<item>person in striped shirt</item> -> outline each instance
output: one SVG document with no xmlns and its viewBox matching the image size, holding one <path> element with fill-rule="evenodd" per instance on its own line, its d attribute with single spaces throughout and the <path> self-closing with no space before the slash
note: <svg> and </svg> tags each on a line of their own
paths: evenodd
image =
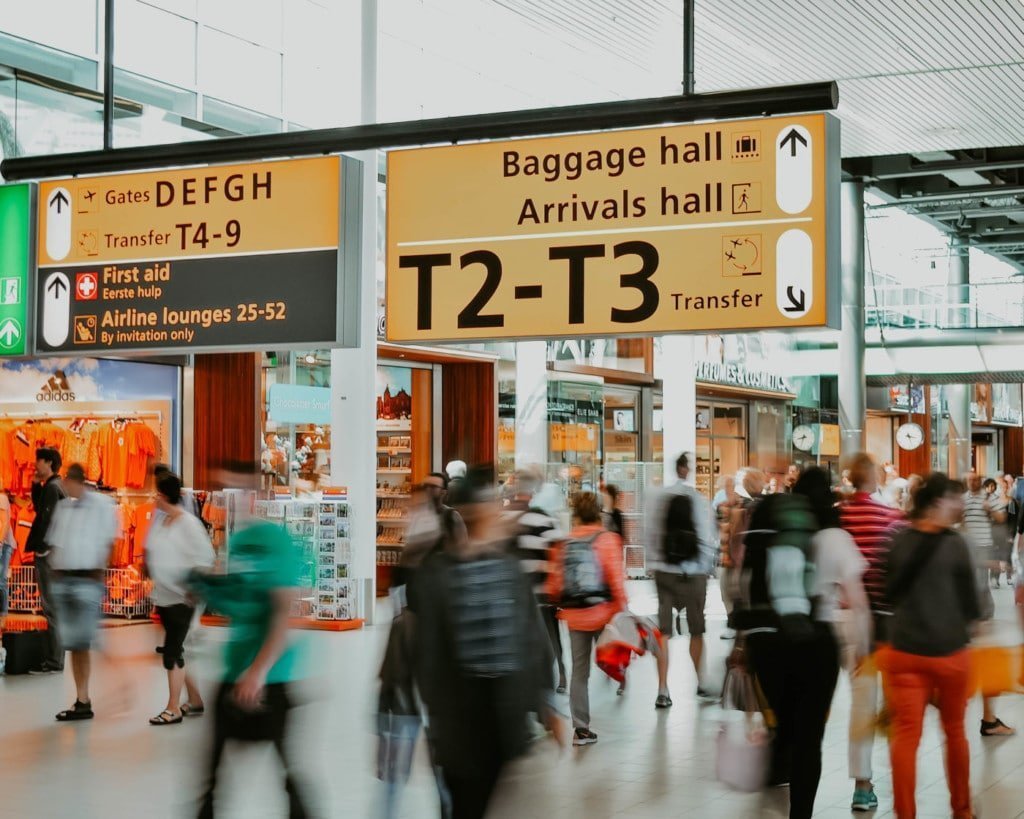
<svg viewBox="0 0 1024 819">
<path fill-rule="evenodd" d="M 851 458 L 846 472 L 854 491 L 840 507 L 840 526 L 850 534 L 869 566 L 862 579 L 871 605 L 874 623 L 874 642 L 876 646 L 886 640 L 886 624 L 892 612 L 885 599 L 886 578 L 885 574 L 891 535 L 904 519 L 902 512 L 890 508 L 874 498 L 879 482 L 879 468 L 872 456 L 866 453 L 858 453 Z M 851 714 L 849 738 L 849 775 L 856 781 L 851 810 L 864 812 L 877 809 L 878 801 L 873 788 L 872 754 L 874 729 L 879 702 L 880 683 L 878 670 L 871 660 L 851 668 Z"/>
<path fill-rule="evenodd" d="M 567 686 L 567 678 L 560 625 L 557 618 L 557 610 L 546 598 L 544 590 L 550 573 L 549 551 L 564 535 L 559 529 L 557 520 L 541 506 L 537 499 L 543 483 L 539 470 L 521 469 L 514 474 L 514 496 L 506 508 L 504 516 L 506 523 L 515 535 L 515 548 L 522 570 L 527 574 L 539 605 L 539 610 L 547 631 L 556 662 L 558 675 L 557 693 L 564 694 Z"/>
<path fill-rule="evenodd" d="M 1004 523 L 1006 518 L 1005 509 L 998 509 L 994 500 L 985 492 L 981 475 L 972 471 L 966 478 L 967 491 L 963 496 L 963 514 L 960 529 L 966 540 L 976 567 L 976 581 L 982 622 L 992 621 L 994 614 L 994 601 L 988 581 L 989 571 L 994 568 L 997 572 L 1000 564 L 994 551 L 992 525 Z M 1012 736 L 1017 732 L 1001 721 L 994 713 L 994 697 L 982 697 L 983 713 L 980 732 L 982 737 L 999 736 Z"/>
</svg>

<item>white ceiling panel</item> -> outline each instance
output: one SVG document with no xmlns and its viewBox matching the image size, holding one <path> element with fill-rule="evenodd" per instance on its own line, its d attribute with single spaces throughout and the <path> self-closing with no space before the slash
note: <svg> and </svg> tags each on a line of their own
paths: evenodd
<svg viewBox="0 0 1024 819">
<path fill-rule="evenodd" d="M 835 79 L 840 83 L 844 157 L 1024 144 L 1024 2 L 1020 0 L 755 0 L 696 0 L 696 84 L 698 92 Z M 631 66 L 608 90 L 610 97 L 639 97 L 669 93 L 678 88 L 682 70 L 682 1 L 675 0 L 489 0 L 553 40 L 605 54 L 608 62 Z M 557 60 L 557 54 L 537 53 L 538 60 Z"/>
</svg>

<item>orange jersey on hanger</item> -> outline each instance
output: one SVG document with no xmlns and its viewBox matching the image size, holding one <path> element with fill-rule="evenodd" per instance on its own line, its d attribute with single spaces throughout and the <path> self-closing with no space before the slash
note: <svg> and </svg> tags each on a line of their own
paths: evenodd
<svg viewBox="0 0 1024 819">
<path fill-rule="evenodd" d="M 86 470 L 87 478 L 94 481 L 99 477 L 89 474 L 89 462 L 92 440 L 97 425 L 93 422 L 88 422 L 80 425 L 77 429 L 72 428 L 68 430 L 65 441 L 65 446 L 62 456 L 66 465 L 78 463 Z"/>
<path fill-rule="evenodd" d="M 0 421 L 0 489 L 15 490 L 16 473 L 12 437 L 15 425 L 12 421 Z"/>
<path fill-rule="evenodd" d="M 123 487 L 127 485 L 131 439 L 127 422 L 115 420 L 110 423 L 102 425 L 95 435 L 92 443 L 89 468 L 98 475 L 104 485 L 114 487 Z"/>
<path fill-rule="evenodd" d="M 116 506 L 116 515 L 118 527 L 118 536 L 114 543 L 110 564 L 112 568 L 120 568 L 130 566 L 133 561 L 133 546 L 134 510 L 127 502 L 123 501 Z"/>
<path fill-rule="evenodd" d="M 126 486 L 137 488 L 144 486 L 148 473 L 149 462 L 159 454 L 160 442 L 156 435 L 148 425 L 141 421 L 132 423 L 128 426 L 129 440 L 129 453 L 126 477 Z"/>
</svg>

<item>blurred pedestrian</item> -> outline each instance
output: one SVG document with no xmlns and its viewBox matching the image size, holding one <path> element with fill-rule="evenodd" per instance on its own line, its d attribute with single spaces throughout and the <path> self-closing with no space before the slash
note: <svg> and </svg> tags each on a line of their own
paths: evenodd
<svg viewBox="0 0 1024 819">
<path fill-rule="evenodd" d="M 903 501 L 903 505 L 900 510 L 905 514 L 909 514 L 913 507 L 913 502 L 914 495 L 923 483 L 923 477 L 915 473 L 909 476 L 907 480 L 907 485 L 904 492 Z"/>
<path fill-rule="evenodd" d="M 552 548 L 551 571 L 546 589 L 547 598 L 561 607 L 558 616 L 569 628 L 572 663 L 570 687 L 570 706 L 574 730 L 573 744 L 578 746 L 596 743 L 598 735 L 590 730 L 589 683 L 595 645 L 602 631 L 617 613 L 627 608 L 621 537 L 602 528 L 599 502 L 593 493 L 578 493 L 573 502 L 573 527 L 566 540 Z"/>
<path fill-rule="evenodd" d="M 52 548 L 50 561 L 53 571 L 53 598 L 57 611 L 62 649 L 70 652 L 72 669 L 76 692 L 76 700 L 72 707 L 56 714 L 57 721 L 72 721 L 92 719 L 94 715 L 89 687 L 91 672 L 90 652 L 97 638 L 105 589 L 105 570 L 109 564 L 114 543 L 118 533 L 115 504 L 111 499 L 86 487 L 85 469 L 79 464 L 73 464 L 67 469 L 63 485 L 68 496 L 58 503 L 47 539 Z"/>
<path fill-rule="evenodd" d="M 625 531 L 623 514 L 620 506 L 620 491 L 617 485 L 607 484 L 604 489 L 603 517 L 605 528 L 610 532 L 624 539 Z"/>
<path fill-rule="evenodd" d="M 166 708 L 150 720 L 150 725 L 159 726 L 181 723 L 184 715 L 198 716 L 206 710 L 197 683 L 185 670 L 184 644 L 193 620 L 195 605 L 186 583 L 187 576 L 195 569 L 212 567 L 216 558 L 204 525 L 181 504 L 182 486 L 180 478 L 169 471 L 156 480 L 157 506 L 162 515 L 149 533 L 145 557 L 146 572 L 153 581 L 152 600 L 165 633 L 161 656 L 167 673 L 169 694 Z M 183 686 L 187 692 L 187 703 L 180 703 Z"/>
<path fill-rule="evenodd" d="M 994 528 L 1005 522 L 1005 508 L 1000 509 L 992 494 L 986 493 L 981 476 L 974 471 L 967 475 L 966 490 L 962 497 L 960 528 L 965 538 L 975 564 L 975 577 L 980 615 L 979 620 L 988 624 L 994 617 L 995 605 L 989 582 L 990 572 L 998 572 L 1000 567 L 993 536 Z M 982 695 L 983 711 L 980 732 L 983 737 L 1000 736 L 1010 736 L 1017 733 L 997 717 L 994 711 L 995 698 Z"/>
<path fill-rule="evenodd" d="M 676 460 L 677 481 L 652 499 L 648 506 L 645 528 L 647 543 L 647 565 L 653 568 L 658 599 L 658 623 L 664 642 L 659 662 L 659 687 L 655 708 L 669 708 L 672 704 L 667 678 L 669 659 L 668 643 L 673 633 L 673 610 L 679 610 L 674 622 L 681 626 L 681 617 L 685 614 L 689 636 L 689 653 L 695 670 L 697 699 L 714 700 L 714 695 L 704 687 L 703 671 L 704 637 L 706 629 L 705 610 L 708 578 L 714 571 L 718 548 L 708 501 L 687 481 L 689 474 L 689 458 L 684 452 Z"/>
<path fill-rule="evenodd" d="M 732 555 L 731 546 L 735 510 L 739 508 L 740 497 L 736 490 L 735 477 L 727 476 L 723 479 L 722 487 L 712 502 L 712 509 L 717 527 L 719 544 L 718 571 L 719 591 L 727 616 L 731 616 L 734 606 L 733 595 L 739 584 L 731 576 L 737 564 Z M 721 634 L 721 639 L 732 639 L 736 634 L 728 624 Z"/>
<path fill-rule="evenodd" d="M 427 475 L 414 490 L 409 516 L 405 545 L 401 553 L 399 564 L 394 574 L 393 584 L 397 589 L 407 584 L 410 576 L 422 563 L 431 552 L 442 547 L 447 538 L 456 537 L 465 528 L 457 512 L 445 503 L 449 482 L 448 477 L 443 473 L 434 472 Z"/>
<path fill-rule="evenodd" d="M 11 561 L 16 545 L 14 534 L 14 527 L 9 498 L 4 488 L 0 484 L 0 635 L 2 635 L 9 609 L 9 579 Z"/>
<path fill-rule="evenodd" d="M 567 686 L 567 679 L 561 629 L 557 615 L 557 609 L 547 598 L 546 587 L 551 568 L 549 554 L 552 547 L 558 540 L 560 533 L 556 519 L 534 501 L 542 485 L 542 475 L 537 471 L 525 469 L 517 471 L 514 477 L 515 494 L 505 511 L 504 520 L 515 537 L 516 553 L 538 601 L 540 615 L 549 636 L 558 676 L 556 693 L 564 694 Z"/>
<path fill-rule="evenodd" d="M 510 533 L 501 518 L 500 507 L 487 470 L 473 470 L 450 492 L 450 501 L 466 523 L 466 536 L 446 542 L 444 548 L 428 555 L 408 589 L 409 607 L 416 618 L 414 665 L 416 683 L 429 719 L 431 742 L 451 798 L 453 819 L 477 819 L 484 816 L 503 769 L 509 761 L 525 752 L 530 738 L 528 714 L 539 714 L 558 738 L 561 725 L 552 708 L 552 667 L 549 642 L 540 623 L 534 593 L 511 550 Z"/>
<path fill-rule="evenodd" d="M 212 739 L 201 792 L 198 819 L 212 819 L 218 772 L 227 740 L 273 743 L 284 768 L 284 781 L 290 819 L 308 816 L 307 803 L 297 780 L 297 766 L 289 753 L 287 739 L 291 715 L 297 699 L 295 684 L 306 676 L 304 661 L 307 641 L 290 633 L 289 619 L 294 601 L 298 600 L 301 568 L 300 551 L 284 529 L 267 521 L 241 521 L 232 536 L 230 572 L 218 576 L 198 568 L 189 573 L 189 586 L 198 597 L 231 620 L 222 674 L 212 708 Z"/>
<path fill-rule="evenodd" d="M 989 572 L 994 588 L 1000 588 L 1000 580 L 1002 573 L 1006 575 L 1007 586 L 1011 587 L 1011 556 L 1014 527 L 1016 518 L 1011 511 L 1011 498 L 1007 492 L 1005 482 L 988 477 L 984 483 L 984 490 L 988 493 L 993 511 L 992 527 L 993 559 L 1000 565 Z"/>
<path fill-rule="evenodd" d="M 980 614 L 973 562 L 965 539 L 954 529 L 962 512 L 962 486 L 937 472 L 928 477 L 917 492 L 909 528 L 895 534 L 887 559 L 886 596 L 893 609 L 889 646 L 879 657 L 885 676 L 891 719 L 890 747 L 895 814 L 900 819 L 916 817 L 916 760 L 925 709 L 929 702 L 937 704 L 946 741 L 946 770 L 954 819 L 968 819 L 973 816 L 970 792 L 970 753 L 965 733 L 965 713 L 970 687 L 969 632 Z"/>
<path fill-rule="evenodd" d="M 446 465 L 445 470 L 448 480 L 448 489 L 454 483 L 463 481 L 466 477 L 468 468 L 466 463 L 461 460 L 452 460 Z"/>
<path fill-rule="evenodd" d="M 792 493 L 802 473 L 802 467 L 792 462 L 787 468 L 783 486 L 783 491 L 788 494 Z"/>
<path fill-rule="evenodd" d="M 887 627 L 891 612 L 885 593 L 885 573 L 888 562 L 888 550 L 894 528 L 905 519 L 902 513 L 886 506 L 876 498 L 880 472 L 873 458 L 868 453 L 857 453 L 850 459 L 847 469 L 848 479 L 854 490 L 840 506 L 840 525 L 850 534 L 868 565 L 863 581 L 870 601 L 873 617 L 874 650 L 887 641 Z M 873 811 L 879 806 L 873 785 L 872 753 L 881 691 L 877 664 L 870 658 L 853 667 L 850 673 L 851 695 L 851 709 L 849 729 L 849 776 L 856 781 L 850 809 L 859 812 Z"/>
<path fill-rule="evenodd" d="M 59 633 L 59 618 L 53 596 L 53 570 L 50 562 L 51 546 L 47 539 L 57 504 L 66 497 L 59 475 L 62 462 L 60 452 L 51 448 L 41 448 L 36 451 L 35 474 L 31 489 L 32 506 L 35 514 L 26 542 L 25 551 L 33 556 L 33 562 L 41 609 L 47 625 L 45 658 L 39 668 L 30 670 L 29 674 L 44 674 L 64 671 L 64 652 L 60 644 Z"/>
<path fill-rule="evenodd" d="M 840 600 L 849 601 L 858 613 L 856 651 L 861 658 L 869 652 L 870 625 L 869 608 L 860 579 L 867 565 L 850 536 L 840 528 L 827 473 L 815 466 L 802 474 L 789 494 L 767 499 L 754 513 L 747 539 L 744 572 L 749 577 L 748 594 L 736 614 L 736 623 L 745 635 L 745 656 L 776 719 L 771 783 L 790 785 L 790 819 L 810 819 L 821 774 L 821 744 L 839 669 L 839 648 L 834 629 Z"/>
</svg>

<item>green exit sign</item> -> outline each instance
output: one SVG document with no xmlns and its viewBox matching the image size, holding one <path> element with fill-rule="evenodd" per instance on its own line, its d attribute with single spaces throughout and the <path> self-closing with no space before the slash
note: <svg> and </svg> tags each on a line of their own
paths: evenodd
<svg viewBox="0 0 1024 819">
<path fill-rule="evenodd" d="M 0 185 L 0 357 L 25 355 L 28 348 L 29 288 L 29 273 L 31 261 L 31 230 L 33 187 L 29 184 Z"/>
</svg>

